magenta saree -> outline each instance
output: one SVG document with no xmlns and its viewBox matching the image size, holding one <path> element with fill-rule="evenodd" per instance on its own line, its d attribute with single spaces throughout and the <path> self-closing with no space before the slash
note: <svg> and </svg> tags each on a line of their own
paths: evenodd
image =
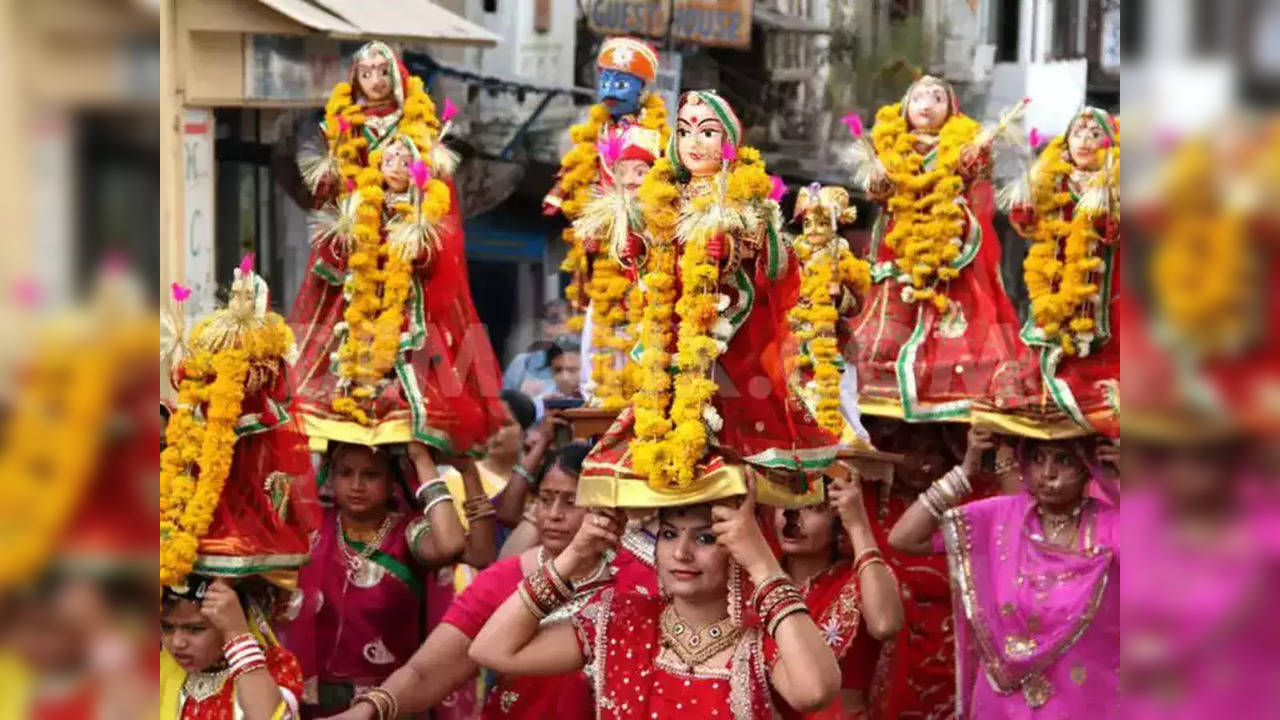
<svg viewBox="0 0 1280 720">
<path fill-rule="evenodd" d="M 304 714 L 323 716 L 346 709 L 355 693 L 366 687 L 378 685 L 414 653 L 424 638 L 425 616 L 424 585 L 426 571 L 410 550 L 408 537 L 414 516 L 400 515 L 378 549 L 367 549 L 357 541 L 350 544 L 356 552 L 364 551 L 367 558 L 354 572 L 340 549 L 336 508 L 326 508 L 323 521 L 313 540 L 311 562 L 300 570 L 296 617 L 280 630 L 284 645 L 297 655 L 304 672 Z"/>
<path fill-rule="evenodd" d="M 942 530 L 950 564 L 956 617 L 957 675 L 957 718 L 989 720 L 1044 718 L 1086 718 L 1096 720 L 1118 718 L 1119 634 L 1117 508 L 1092 498 L 1085 501 L 1076 547 L 1067 550 L 1045 543 L 1033 499 L 1025 493 L 976 501 L 951 510 L 944 517 Z"/>
</svg>

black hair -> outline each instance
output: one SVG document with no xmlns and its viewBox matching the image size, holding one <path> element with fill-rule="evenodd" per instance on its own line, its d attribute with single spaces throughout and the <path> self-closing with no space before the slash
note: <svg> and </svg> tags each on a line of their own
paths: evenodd
<svg viewBox="0 0 1280 720">
<path fill-rule="evenodd" d="M 557 468 L 576 479 L 581 473 L 583 464 L 591 449 L 591 445 L 585 442 L 575 441 L 555 450 L 548 451 L 544 456 L 537 477 L 539 486 L 541 481 L 552 468 Z"/>
<path fill-rule="evenodd" d="M 546 350 L 546 365 L 550 366 L 556 358 L 566 353 L 581 353 L 581 347 L 578 342 L 562 338 L 552 343 Z"/>
<path fill-rule="evenodd" d="M 517 390 L 506 389 L 501 392 L 501 398 L 510 410 L 511 413 L 522 429 L 527 431 L 536 421 L 537 413 L 536 407 L 532 399 L 527 395 Z"/>
</svg>

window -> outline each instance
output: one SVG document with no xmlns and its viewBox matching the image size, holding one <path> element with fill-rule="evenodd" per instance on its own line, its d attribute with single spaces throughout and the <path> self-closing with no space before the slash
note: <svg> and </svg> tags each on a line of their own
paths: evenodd
<svg viewBox="0 0 1280 720">
<path fill-rule="evenodd" d="M 551 0 L 536 0 L 534 14 L 534 29 L 536 33 L 543 34 L 549 32 L 551 25 Z"/>
<path fill-rule="evenodd" d="M 483 11 L 487 13 L 497 13 L 497 0 L 483 0 Z"/>
</svg>

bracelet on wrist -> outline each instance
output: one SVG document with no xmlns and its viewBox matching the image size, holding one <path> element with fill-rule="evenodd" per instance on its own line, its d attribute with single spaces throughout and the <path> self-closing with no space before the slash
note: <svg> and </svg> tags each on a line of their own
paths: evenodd
<svg viewBox="0 0 1280 720">
<path fill-rule="evenodd" d="M 513 473 L 523 478 L 531 484 L 534 482 L 534 478 L 531 472 L 525 468 L 522 464 L 516 464 L 513 469 Z"/>
<path fill-rule="evenodd" d="M 388 691 L 380 687 L 374 687 L 364 691 L 354 698 L 352 706 L 362 702 L 370 705 L 374 708 L 375 720 L 395 720 L 399 714 L 398 700 Z"/>
<path fill-rule="evenodd" d="M 447 483 L 444 479 L 438 478 L 420 485 L 415 494 L 419 501 L 427 508 L 433 506 L 443 499 L 453 499 Z"/>
</svg>

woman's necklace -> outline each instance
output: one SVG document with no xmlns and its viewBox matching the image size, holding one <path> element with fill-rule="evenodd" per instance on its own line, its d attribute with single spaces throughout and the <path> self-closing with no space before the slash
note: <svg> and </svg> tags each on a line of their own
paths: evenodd
<svg viewBox="0 0 1280 720">
<path fill-rule="evenodd" d="M 728 616 L 701 628 L 695 629 L 679 617 L 671 603 L 663 609 L 660 620 L 663 646 L 671 651 L 692 671 L 718 654 L 735 646 L 742 631 Z"/>
<path fill-rule="evenodd" d="M 340 549 L 347 566 L 347 573 L 348 579 L 354 582 L 360 574 L 368 560 L 381 546 L 393 524 L 394 518 L 390 513 L 385 517 L 373 540 L 365 544 L 363 549 L 357 552 L 349 545 L 341 513 L 339 513 L 337 518 Z"/>
<path fill-rule="evenodd" d="M 1041 506 L 1037 506 L 1037 510 L 1046 539 L 1054 540 L 1058 539 L 1068 541 L 1060 544 L 1071 545 L 1074 541 L 1083 507 L 1083 502 L 1071 510 L 1064 512 L 1054 512 L 1046 509 Z"/>
<path fill-rule="evenodd" d="M 218 694 L 230 672 L 230 668 L 225 665 L 218 670 L 206 672 L 193 672 L 188 674 L 183 683 L 183 691 L 187 697 L 198 702 L 203 702 Z"/>
</svg>

